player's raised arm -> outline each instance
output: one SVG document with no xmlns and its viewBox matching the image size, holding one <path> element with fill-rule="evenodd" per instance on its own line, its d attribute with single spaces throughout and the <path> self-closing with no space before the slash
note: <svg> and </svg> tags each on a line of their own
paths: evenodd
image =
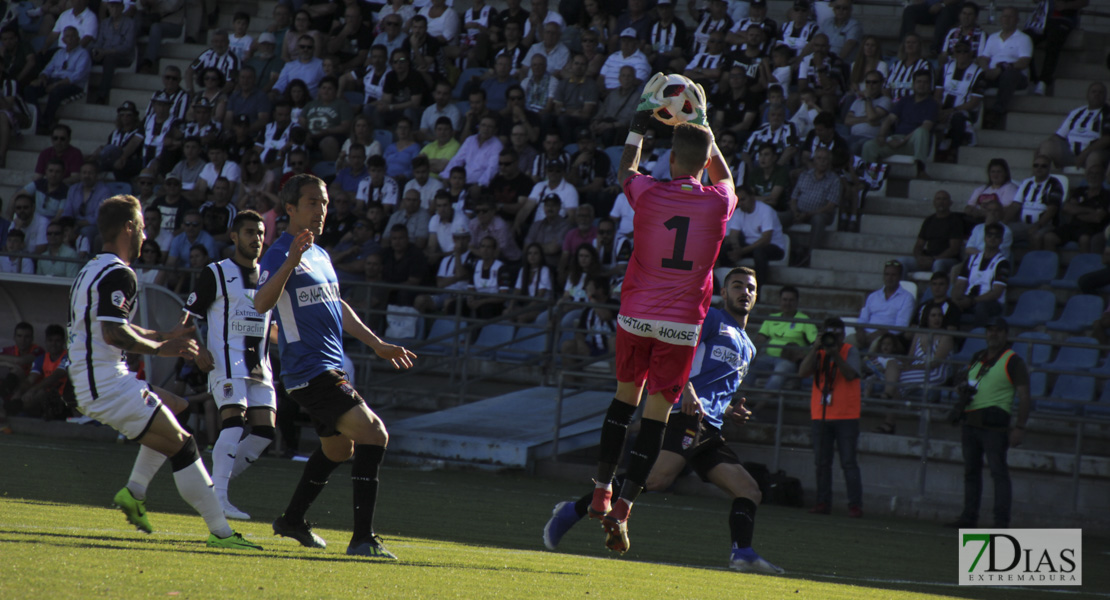
<svg viewBox="0 0 1110 600">
<path fill-rule="evenodd" d="M 310 230 L 306 229 L 298 233 L 290 246 L 289 252 L 285 260 L 276 272 L 272 275 L 257 289 L 254 300 L 255 310 L 260 313 L 264 313 L 274 308 L 278 301 L 290 276 L 293 272 L 296 266 L 300 264 L 303 253 L 313 244 L 314 235 Z"/>
<path fill-rule="evenodd" d="M 654 98 L 656 94 L 666 83 L 666 76 L 661 73 L 656 73 L 646 84 L 635 114 L 630 124 L 629 131 L 618 168 L 618 179 L 622 186 L 628 178 L 638 173 L 642 139 L 653 117 L 653 111 L 660 107 Z"/>
<path fill-rule="evenodd" d="M 717 185 L 723 183 L 735 192 L 735 186 L 731 172 L 719 149 L 714 141 L 711 146 L 709 162 L 707 164 L 706 169 L 712 184 Z"/>
</svg>

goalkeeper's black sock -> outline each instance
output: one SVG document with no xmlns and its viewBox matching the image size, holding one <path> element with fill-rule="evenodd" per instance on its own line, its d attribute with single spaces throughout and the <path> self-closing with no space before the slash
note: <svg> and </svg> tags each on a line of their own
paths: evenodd
<svg viewBox="0 0 1110 600">
<path fill-rule="evenodd" d="M 623 450 L 628 428 L 632 420 L 636 407 L 613 398 L 602 427 L 599 451 L 599 461 L 596 482 L 607 482 L 613 479 Z"/>
<path fill-rule="evenodd" d="M 626 475 L 626 479 L 620 491 L 620 498 L 626 500 L 630 505 L 634 502 L 643 488 L 650 472 L 660 452 L 666 428 L 666 423 L 658 420 L 643 418 L 641 422 L 640 432 L 630 455 L 629 467 Z"/>
<path fill-rule="evenodd" d="M 754 519 L 757 508 L 757 504 L 750 499 L 742 497 L 734 499 L 729 516 L 729 525 L 734 549 L 750 548 L 754 529 Z"/>
</svg>

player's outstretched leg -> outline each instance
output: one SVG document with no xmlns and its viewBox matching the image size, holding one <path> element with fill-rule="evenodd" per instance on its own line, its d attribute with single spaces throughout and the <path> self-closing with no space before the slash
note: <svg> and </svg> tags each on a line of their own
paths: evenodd
<svg viewBox="0 0 1110 600">
<path fill-rule="evenodd" d="M 385 548 L 380 537 L 373 532 L 373 522 L 379 483 L 379 469 L 385 453 L 385 446 L 370 444 L 357 444 L 355 448 L 351 475 L 352 479 L 354 522 L 351 541 L 347 549 L 347 554 L 382 559 L 396 560 L 397 557 Z"/>
<path fill-rule="evenodd" d="M 153 529 L 147 515 L 145 504 L 146 492 L 151 480 L 166 460 L 166 456 L 146 446 L 141 446 L 137 456 L 127 485 L 114 496 L 113 503 L 123 511 L 128 521 L 138 529 L 146 533 L 152 533 Z"/>
<path fill-rule="evenodd" d="M 545 547 L 551 550 L 555 550 L 563 537 L 572 527 L 589 514 L 589 508 L 593 499 L 593 493 L 582 496 L 576 501 L 568 501 L 557 503 L 552 512 L 552 516 L 545 526 L 543 536 Z M 625 476 L 620 475 L 613 480 L 612 487 L 620 488 Z"/>
<path fill-rule="evenodd" d="M 226 518 L 249 520 L 250 515 L 240 510 L 230 503 L 228 496 L 228 484 L 231 477 L 233 467 L 236 462 L 240 443 L 246 422 L 242 414 L 234 413 L 230 416 L 225 416 L 222 422 L 221 430 L 212 451 L 212 472 L 213 488 Z"/>
<path fill-rule="evenodd" d="M 608 410 L 602 427 L 599 451 L 599 460 L 597 476 L 595 480 L 595 488 L 589 510 L 590 518 L 601 519 L 611 510 L 612 484 L 625 442 L 628 428 L 633 418 L 636 408 L 636 404 L 630 404 L 614 398 Z M 636 397 L 638 400 L 638 389 Z"/>
<path fill-rule="evenodd" d="M 239 444 L 234 465 L 231 472 L 231 479 L 235 479 L 261 456 L 274 440 L 275 436 L 275 428 L 273 424 L 273 411 L 267 407 L 249 407 L 248 412 L 248 421 L 251 425 L 249 434 Z M 256 424 L 255 411 L 266 411 L 269 422 L 265 424 Z"/>
<path fill-rule="evenodd" d="M 180 451 L 169 459 L 174 470 L 174 479 L 180 495 L 188 503 L 202 516 L 211 532 L 206 545 L 213 547 L 236 549 L 262 549 L 260 546 L 246 540 L 232 530 L 224 516 L 222 508 L 212 488 L 212 482 L 203 465 L 195 440 L 192 436 L 188 436 Z"/>
<path fill-rule="evenodd" d="M 324 453 L 322 448 L 318 448 L 310 457 L 306 463 L 302 476 L 284 513 L 273 522 L 274 534 L 295 539 L 305 547 L 326 548 L 326 542 L 312 531 L 304 516 L 308 509 L 326 485 L 331 474 L 341 463 L 329 459 Z"/>
</svg>

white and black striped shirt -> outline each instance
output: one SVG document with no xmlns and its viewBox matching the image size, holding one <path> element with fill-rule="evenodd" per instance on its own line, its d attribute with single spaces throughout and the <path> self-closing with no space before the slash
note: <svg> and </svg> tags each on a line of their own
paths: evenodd
<svg viewBox="0 0 1110 600">
<path fill-rule="evenodd" d="M 970 49 L 972 56 L 978 56 L 979 50 L 985 46 L 986 40 L 986 34 L 978 25 L 974 25 L 969 33 L 964 33 L 962 28 L 958 27 L 954 27 L 948 32 L 942 45 L 941 52 L 947 55 L 951 55 L 956 44 L 961 41 L 965 41 L 970 45 Z"/>
<path fill-rule="evenodd" d="M 669 26 L 665 26 L 660 22 L 656 21 L 651 27 L 649 32 L 648 41 L 656 52 L 669 52 L 682 42 L 679 38 L 679 28 L 677 21 L 673 21 Z"/>
<path fill-rule="evenodd" d="M 799 28 L 792 21 L 782 24 L 780 35 L 781 40 L 779 43 L 785 45 L 793 50 L 796 55 L 800 55 L 803 50 L 817 32 L 818 28 L 816 22 L 808 22 Z"/>
<path fill-rule="evenodd" d="M 565 170 L 569 170 L 571 158 L 568 152 L 562 152 L 556 159 L 550 159 L 543 153 L 538 154 L 533 160 L 530 168 L 528 174 L 536 180 L 542 180 L 547 178 L 546 168 L 548 160 L 555 160 L 563 164 Z"/>
<path fill-rule="evenodd" d="M 225 379 L 249 379 L 270 384 L 272 376 L 268 353 L 270 312 L 258 313 L 253 304 L 259 273 L 257 266 L 243 267 L 230 258 L 208 265 L 199 276 L 196 289 L 188 297 L 184 311 L 207 322 L 208 330 L 205 343 L 213 355 L 215 367 L 209 374 L 210 392 L 217 393 L 215 386 Z"/>
<path fill-rule="evenodd" d="M 717 31 L 728 32 L 733 24 L 732 19 L 727 16 L 719 20 L 713 20 L 710 13 L 706 12 L 695 30 L 692 50 L 694 54 L 702 53 L 707 51 L 710 34 Z"/>
<path fill-rule="evenodd" d="M 207 49 L 193 61 L 189 68 L 197 75 L 207 68 L 215 68 L 220 71 L 226 81 L 233 81 L 240 68 L 240 62 L 238 57 L 230 50 L 225 54 L 221 56 L 212 49 Z"/>
<path fill-rule="evenodd" d="M 955 61 L 950 61 L 944 68 L 944 79 L 940 88 L 943 93 L 941 107 L 945 109 L 949 109 L 965 104 L 972 96 L 982 97 L 983 89 L 985 82 L 981 68 L 972 62 L 967 68 L 960 72 Z"/>
<path fill-rule="evenodd" d="M 718 69 L 722 67 L 721 62 L 723 58 L 723 54 L 717 54 L 699 53 L 694 57 L 686 67 L 686 70 L 699 69 Z"/>
<path fill-rule="evenodd" d="M 174 117 L 170 116 L 160 124 L 156 122 L 156 116 L 152 114 L 146 118 L 144 125 L 144 140 L 145 150 L 144 161 L 147 162 L 161 156 L 166 135 L 173 130 L 177 123 Z"/>
<path fill-rule="evenodd" d="M 104 339 L 101 325 L 105 322 L 128 324 L 137 296 L 137 280 L 134 272 L 115 254 L 101 253 L 85 264 L 75 279 L 69 294 L 68 346 L 71 362 L 69 373 L 80 399 L 96 400 L 102 389 L 118 378 L 130 377 L 123 350 L 110 344 Z"/>
<path fill-rule="evenodd" d="M 362 81 L 364 88 L 364 104 L 370 104 L 380 99 L 383 94 L 383 88 L 386 75 L 391 71 L 388 67 L 379 73 L 371 67 L 367 69 Z"/>
<path fill-rule="evenodd" d="M 118 129 L 114 130 L 109 136 L 107 145 L 113 145 L 123 149 L 131 140 L 133 138 L 138 137 L 141 141 L 143 138 L 143 133 L 141 129 L 137 128 L 129 131 L 122 131 Z"/>
<path fill-rule="evenodd" d="M 292 122 L 288 123 L 283 129 L 278 122 L 271 122 L 266 125 L 262 134 L 261 141 L 257 144 L 262 147 L 260 152 L 263 163 L 271 163 L 279 157 L 279 153 L 288 141 L 290 133 L 292 130 Z"/>
<path fill-rule="evenodd" d="M 747 141 L 744 152 L 750 155 L 754 154 L 754 150 L 768 143 L 774 146 L 777 155 L 781 155 L 785 148 L 791 146 L 796 147 L 800 144 L 794 123 L 784 122 L 778 129 L 774 128 L 772 124 L 768 122 L 752 133 Z"/>
<path fill-rule="evenodd" d="M 1027 224 L 1032 224 L 1037 222 L 1048 206 L 1054 205 L 1058 207 L 1062 204 L 1064 196 L 1064 189 L 1059 180 L 1052 176 L 1048 176 L 1045 180 L 1038 182 L 1033 176 L 1020 183 L 1014 197 L 1014 202 L 1020 203 L 1022 208 L 1020 216 L 1020 221 Z"/>
<path fill-rule="evenodd" d="M 1068 114 L 1061 126 L 1057 131 L 1056 135 L 1066 140 L 1073 153 L 1077 155 L 1083 151 L 1091 143 L 1103 136 L 1110 135 L 1110 121 L 1106 118 L 1110 111 L 1110 105 L 1105 104 L 1097 109 L 1092 109 L 1086 106 L 1075 109 Z"/>
<path fill-rule="evenodd" d="M 179 121 L 185 121 L 187 112 L 190 101 L 189 93 L 184 89 L 179 89 L 176 93 L 170 94 L 164 91 L 160 92 L 154 92 L 148 105 L 146 111 L 145 116 L 150 116 L 154 111 L 153 107 L 154 103 L 153 98 L 159 94 L 164 93 L 170 97 L 171 102 L 170 115 Z"/>
<path fill-rule="evenodd" d="M 904 97 L 913 95 L 913 82 L 914 74 L 922 69 L 930 73 L 930 90 L 934 87 L 932 70 L 929 63 L 924 59 L 918 59 L 914 64 L 907 64 L 899 60 L 892 63 L 890 71 L 886 78 L 885 84 L 892 100 L 896 102 Z"/>
</svg>

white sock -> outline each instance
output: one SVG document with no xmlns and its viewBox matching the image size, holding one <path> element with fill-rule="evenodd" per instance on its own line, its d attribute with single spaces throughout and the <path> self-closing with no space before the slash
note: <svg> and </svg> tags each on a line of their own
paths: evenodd
<svg viewBox="0 0 1110 600">
<path fill-rule="evenodd" d="M 231 427 L 221 430 L 212 452 L 212 477 L 215 493 L 220 500 L 226 500 L 229 480 L 232 472 L 233 466 L 237 461 L 236 455 L 239 450 L 240 442 L 243 431 L 242 427 Z"/>
<path fill-rule="evenodd" d="M 272 440 L 264 437 L 257 436 L 252 434 L 248 436 L 240 442 L 234 466 L 231 472 L 231 478 L 237 477 L 259 458 L 269 445 L 271 444 Z"/>
<path fill-rule="evenodd" d="M 187 467 L 174 472 L 174 479 L 181 497 L 201 515 L 211 533 L 220 538 L 225 538 L 234 534 L 225 517 L 221 505 L 212 488 L 212 482 L 201 460 L 198 459 Z"/>
<path fill-rule="evenodd" d="M 126 487 L 130 490 L 135 500 L 145 500 L 147 489 L 152 479 L 168 457 L 145 446 L 141 445 Z"/>
</svg>

